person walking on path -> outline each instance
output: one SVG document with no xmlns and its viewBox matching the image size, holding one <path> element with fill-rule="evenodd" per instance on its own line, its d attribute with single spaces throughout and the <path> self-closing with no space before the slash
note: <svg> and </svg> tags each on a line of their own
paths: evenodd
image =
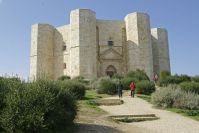
<svg viewBox="0 0 199 133">
<path fill-rule="evenodd" d="M 131 97 L 135 98 L 134 97 L 135 91 L 135 87 L 136 87 L 134 82 L 131 82 L 130 87 L 131 93 Z"/>
<path fill-rule="evenodd" d="M 155 86 L 158 80 L 158 75 L 156 74 L 155 73 L 153 79 L 155 84 Z"/>
<path fill-rule="evenodd" d="M 120 80 L 119 83 L 117 86 L 118 94 L 119 98 L 122 98 L 122 94 L 123 86 Z"/>
</svg>

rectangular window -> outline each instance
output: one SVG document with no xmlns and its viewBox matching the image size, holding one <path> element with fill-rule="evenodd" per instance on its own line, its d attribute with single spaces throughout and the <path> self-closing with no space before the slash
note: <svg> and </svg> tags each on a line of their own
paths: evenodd
<svg viewBox="0 0 199 133">
<path fill-rule="evenodd" d="M 65 44 L 63 47 L 63 51 L 66 51 L 67 50 L 67 46 Z"/>
<path fill-rule="evenodd" d="M 66 69 L 66 63 L 64 63 L 64 69 Z"/>
<path fill-rule="evenodd" d="M 108 46 L 113 46 L 114 44 L 114 42 L 112 41 L 108 41 Z"/>
</svg>

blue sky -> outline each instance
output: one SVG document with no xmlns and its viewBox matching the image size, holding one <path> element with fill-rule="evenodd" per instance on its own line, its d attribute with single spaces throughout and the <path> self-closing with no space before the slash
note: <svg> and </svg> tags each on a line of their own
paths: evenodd
<svg viewBox="0 0 199 133">
<path fill-rule="evenodd" d="M 94 10 L 98 19 L 107 19 L 122 20 L 126 14 L 137 11 L 141 12 L 145 12 L 150 15 L 151 23 L 151 27 L 164 27 L 168 30 L 169 36 L 169 41 L 171 68 L 172 74 L 178 74 L 199 75 L 199 4 L 199 0 L 0 0 L 0 75 L 7 73 L 8 74 L 18 74 L 20 77 L 27 78 L 29 74 L 29 66 L 30 44 L 31 25 L 37 23 L 48 23 L 52 25 L 57 26 L 68 24 L 70 11 L 77 8 L 88 8 Z"/>
</svg>

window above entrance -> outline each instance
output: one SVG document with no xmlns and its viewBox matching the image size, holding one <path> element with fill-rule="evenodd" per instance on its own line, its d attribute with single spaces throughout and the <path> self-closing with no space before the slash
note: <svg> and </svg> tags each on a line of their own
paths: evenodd
<svg viewBox="0 0 199 133">
<path fill-rule="evenodd" d="M 108 42 L 108 46 L 113 46 L 114 44 L 114 42 L 109 40 Z"/>
<path fill-rule="evenodd" d="M 109 37 L 108 46 L 113 46 L 114 44 L 113 40 L 112 42 L 112 37 Z"/>
</svg>

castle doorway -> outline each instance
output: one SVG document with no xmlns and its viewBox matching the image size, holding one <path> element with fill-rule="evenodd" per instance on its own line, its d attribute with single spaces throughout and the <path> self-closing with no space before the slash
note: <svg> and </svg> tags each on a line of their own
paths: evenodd
<svg viewBox="0 0 199 133">
<path fill-rule="evenodd" d="M 107 76 L 111 77 L 115 74 L 117 73 L 116 69 L 113 65 L 109 65 L 106 70 L 106 72 Z"/>
</svg>

